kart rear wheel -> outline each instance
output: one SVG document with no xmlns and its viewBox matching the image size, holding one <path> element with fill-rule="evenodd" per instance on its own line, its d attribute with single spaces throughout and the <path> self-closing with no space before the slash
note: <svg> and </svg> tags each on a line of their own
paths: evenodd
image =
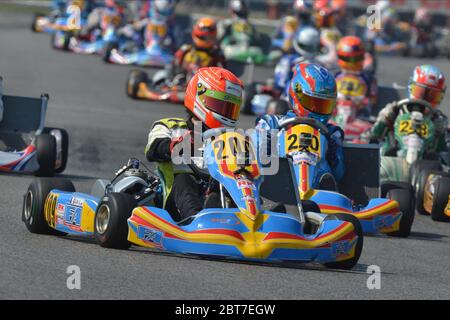
<svg viewBox="0 0 450 320">
<path fill-rule="evenodd" d="M 415 187 L 416 187 L 415 193 L 416 195 L 416 208 L 420 215 L 429 215 L 430 213 L 431 212 L 427 212 L 424 206 L 425 194 L 425 190 L 426 184 L 428 180 L 429 175 L 432 173 L 432 169 L 424 169 L 426 170 L 421 170 L 420 173 L 416 179 Z"/>
<path fill-rule="evenodd" d="M 66 179 L 42 178 L 36 178 L 30 185 L 24 197 L 22 215 L 22 220 L 25 224 L 28 230 L 32 233 L 64 236 L 66 234 L 53 229 L 49 226 L 45 218 L 45 213 L 44 209 L 46 203 L 47 197 L 51 190 L 57 189 L 61 191 L 71 192 L 75 192 L 75 188 L 71 181 Z"/>
<path fill-rule="evenodd" d="M 252 107 L 252 101 L 254 97 L 257 93 L 256 87 L 254 83 L 247 85 L 244 87 L 243 96 L 243 101 L 242 108 L 241 112 L 244 114 L 251 115 L 253 114 Z"/>
<path fill-rule="evenodd" d="M 55 172 L 55 166 L 57 149 L 55 137 L 49 134 L 41 134 L 36 137 L 36 141 L 35 143 L 37 151 L 37 159 L 39 166 L 39 168 L 35 175 L 41 177 L 50 177 L 54 176 Z"/>
<path fill-rule="evenodd" d="M 57 173 L 61 173 L 65 171 L 67 164 L 68 159 L 69 141 L 69 136 L 67 131 L 63 129 L 57 128 L 45 128 L 43 132 L 46 134 L 49 134 L 55 137 L 56 141 L 56 146 L 57 154 L 56 152 L 55 171 Z"/>
<path fill-rule="evenodd" d="M 323 265 L 328 268 L 337 269 L 349 270 L 353 268 L 358 262 L 362 252 L 363 246 L 363 232 L 362 227 L 358 219 L 352 215 L 348 214 L 331 214 L 326 217 L 325 220 L 339 220 L 349 222 L 353 224 L 355 232 L 358 237 L 357 242 L 355 249 L 355 255 L 350 259 L 342 261 L 326 263 Z"/>
<path fill-rule="evenodd" d="M 40 13 L 36 13 L 33 18 L 31 26 L 31 30 L 34 32 L 39 32 L 38 28 L 37 27 L 37 23 L 39 19 L 44 17 L 47 15 Z"/>
<path fill-rule="evenodd" d="M 139 87 L 140 83 L 148 83 L 149 81 L 147 73 L 144 72 L 140 70 L 132 70 L 129 74 L 127 82 L 127 95 L 132 98 L 134 99 L 138 99 L 138 95 Z"/>
<path fill-rule="evenodd" d="M 404 238 L 409 237 L 414 220 L 415 214 L 415 201 L 413 189 L 409 185 L 405 183 L 402 189 L 402 185 L 403 183 L 393 183 L 393 186 L 386 193 L 383 197 L 387 197 L 389 199 L 397 201 L 399 203 L 399 207 L 402 213 L 399 230 L 391 233 L 387 233 L 388 236 L 396 237 L 400 237 Z"/>
<path fill-rule="evenodd" d="M 410 180 L 411 184 L 415 189 L 416 193 L 416 197 L 417 197 L 418 185 L 417 183 L 421 173 L 424 170 L 441 170 L 441 166 L 440 162 L 436 161 L 424 160 L 418 160 L 411 166 L 410 171 Z"/>
<path fill-rule="evenodd" d="M 128 233 L 128 219 L 131 215 L 132 211 L 137 205 L 137 203 L 133 196 L 122 193 L 111 193 L 104 197 L 98 206 L 95 214 L 94 225 L 94 235 L 96 240 L 99 245 L 105 248 L 123 249 L 127 249 L 132 245 L 127 241 Z"/>
<path fill-rule="evenodd" d="M 432 210 L 431 215 L 432 220 L 436 221 L 445 222 L 450 222 L 450 216 L 445 215 L 444 211 L 446 208 L 449 201 L 450 191 L 450 176 L 444 176 L 437 181 L 435 192 L 434 195 Z"/>
<path fill-rule="evenodd" d="M 118 49 L 119 46 L 117 42 L 113 41 L 111 41 L 105 44 L 104 52 L 102 56 L 102 60 L 106 63 L 111 63 L 110 59 L 112 50 L 114 49 Z"/>
</svg>

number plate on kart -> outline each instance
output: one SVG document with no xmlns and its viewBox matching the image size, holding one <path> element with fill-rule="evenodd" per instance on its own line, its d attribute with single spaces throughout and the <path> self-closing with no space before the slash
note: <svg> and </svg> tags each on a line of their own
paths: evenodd
<svg viewBox="0 0 450 320">
<path fill-rule="evenodd" d="M 307 125 L 300 124 L 293 127 L 287 130 L 285 136 L 285 154 L 294 155 L 299 152 L 308 153 L 315 155 L 317 160 L 321 153 L 320 132 L 312 127 Z M 305 143 L 306 141 L 305 137 L 308 137 L 309 143 Z"/>
<path fill-rule="evenodd" d="M 367 86 L 363 79 L 355 75 L 345 75 L 338 77 L 337 81 L 337 87 L 339 95 L 351 97 L 364 97 L 368 90 Z"/>
<path fill-rule="evenodd" d="M 424 139 L 427 139 L 429 134 L 429 128 L 427 124 L 425 123 L 421 125 L 417 128 L 414 128 L 411 120 L 403 120 L 401 121 L 400 122 L 399 129 L 399 133 L 402 135 L 409 135 L 413 133 L 417 133 L 418 135 Z"/>
</svg>

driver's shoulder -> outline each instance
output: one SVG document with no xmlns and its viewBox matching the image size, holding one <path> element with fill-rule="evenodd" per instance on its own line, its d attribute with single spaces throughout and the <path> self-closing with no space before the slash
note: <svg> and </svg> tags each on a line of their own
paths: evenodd
<svg viewBox="0 0 450 320">
<path fill-rule="evenodd" d="M 162 126 L 167 128 L 168 129 L 174 129 L 183 128 L 187 128 L 187 123 L 185 119 L 173 117 L 174 118 L 166 118 L 158 120 L 154 122 L 153 127 L 154 128 L 157 126 Z"/>
</svg>

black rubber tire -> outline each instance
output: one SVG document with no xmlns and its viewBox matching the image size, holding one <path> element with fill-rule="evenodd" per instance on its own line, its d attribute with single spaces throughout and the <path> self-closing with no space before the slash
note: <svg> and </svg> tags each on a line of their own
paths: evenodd
<svg viewBox="0 0 450 320">
<path fill-rule="evenodd" d="M 410 171 L 410 180 L 411 184 L 415 189 L 417 193 L 417 181 L 420 175 L 421 171 L 428 169 L 429 170 L 441 170 L 442 167 L 439 161 L 422 160 L 418 160 L 411 166 Z"/>
<path fill-rule="evenodd" d="M 37 159 L 39 166 L 39 168 L 35 175 L 41 177 L 53 177 L 55 173 L 56 151 L 56 140 L 54 136 L 47 134 L 41 134 L 36 137 L 36 141 L 35 143 L 37 151 Z"/>
<path fill-rule="evenodd" d="M 69 51 L 70 41 L 72 37 L 72 33 L 68 32 L 64 32 L 64 41 L 62 49 L 55 46 L 55 42 L 56 32 L 53 32 L 51 35 L 51 47 L 57 50 Z"/>
<path fill-rule="evenodd" d="M 55 172 L 59 174 L 65 171 L 65 170 L 67 166 L 68 159 L 69 143 L 69 136 L 68 132 L 64 129 L 58 128 L 45 128 L 43 132 L 43 133 L 52 135 L 52 131 L 57 130 L 60 132 L 61 136 L 61 150 L 62 154 L 61 161 L 61 165 L 57 168 L 55 168 Z"/>
<path fill-rule="evenodd" d="M 269 102 L 266 109 L 266 114 L 270 112 L 269 111 L 271 108 L 273 110 L 272 114 L 279 115 L 286 115 L 286 114 L 290 109 L 288 102 L 284 100 L 278 99 L 273 99 L 269 101 Z"/>
<path fill-rule="evenodd" d="M 129 74 L 128 76 L 126 90 L 128 96 L 134 99 L 138 99 L 137 93 L 138 93 L 140 83 L 149 83 L 149 79 L 147 73 L 140 70 L 132 70 Z"/>
<path fill-rule="evenodd" d="M 67 179 L 43 178 L 36 178 L 31 183 L 24 197 L 22 212 L 22 220 L 25 224 L 28 230 L 32 233 L 41 234 L 56 235 L 60 236 L 66 234 L 61 232 L 60 232 L 53 229 L 48 225 L 45 219 L 44 212 L 45 202 L 50 191 L 54 189 L 69 192 L 75 192 L 75 188 L 72 182 Z M 28 219 L 25 211 L 27 201 L 30 201 L 31 205 L 30 213 Z M 29 198 L 29 193 L 33 194 L 31 198 Z"/>
<path fill-rule="evenodd" d="M 137 203 L 133 196 L 122 193 L 111 193 L 104 197 L 98 206 L 95 214 L 94 225 L 94 235 L 96 240 L 99 245 L 105 248 L 123 249 L 127 249 L 132 245 L 127 241 L 128 233 L 128 226 L 127 219 L 131 216 L 132 210 L 137 207 Z M 97 220 L 99 212 L 105 205 L 109 210 L 109 222 L 104 233 L 99 232 L 97 225 Z"/>
<path fill-rule="evenodd" d="M 390 199 L 398 202 L 401 211 L 403 215 L 400 222 L 400 226 L 398 231 L 387 233 L 388 236 L 406 238 L 410 236 L 412 226 L 414 221 L 415 215 L 415 204 L 414 193 L 412 188 L 398 188 L 389 190 L 386 196 Z"/>
<path fill-rule="evenodd" d="M 355 231 L 358 237 L 355 252 L 355 256 L 352 258 L 347 260 L 336 262 L 325 263 L 324 266 L 328 268 L 336 269 L 349 270 L 353 268 L 358 262 L 362 252 L 364 239 L 362 227 L 358 219 L 352 215 L 348 214 L 331 214 L 326 217 L 325 220 L 338 220 L 350 222 L 354 225 Z"/>
<path fill-rule="evenodd" d="M 34 32 L 38 32 L 37 27 L 36 29 L 37 20 L 42 17 L 45 17 L 46 15 L 42 13 L 36 13 L 35 15 L 34 13 L 33 19 L 31 25 L 31 31 Z"/>
<path fill-rule="evenodd" d="M 434 196 L 432 209 L 431 216 L 432 220 L 442 222 L 450 222 L 450 217 L 444 214 L 444 211 L 447 205 L 449 200 L 450 190 L 450 176 L 442 176 L 437 183 Z"/>
<path fill-rule="evenodd" d="M 257 93 L 256 87 L 253 83 L 245 86 L 244 89 L 243 95 L 244 97 L 241 112 L 244 114 L 248 115 L 252 115 L 253 114 L 252 110 L 252 106 L 251 103 L 254 97 Z"/>
<path fill-rule="evenodd" d="M 428 169 L 423 169 L 425 170 L 421 170 L 420 174 L 417 179 L 415 192 L 416 200 L 416 209 L 419 214 L 424 215 L 429 215 L 432 213 L 427 212 L 424 207 L 424 196 L 425 186 L 429 176 L 433 171 L 434 170 Z"/>
<path fill-rule="evenodd" d="M 110 63 L 111 51 L 114 49 L 118 49 L 119 46 L 117 42 L 113 41 L 109 41 L 111 42 L 106 43 L 102 57 L 102 60 L 106 63 Z"/>
</svg>

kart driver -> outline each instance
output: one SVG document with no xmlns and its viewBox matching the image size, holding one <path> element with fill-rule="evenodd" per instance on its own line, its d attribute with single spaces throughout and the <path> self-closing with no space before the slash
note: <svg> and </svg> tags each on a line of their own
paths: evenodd
<svg viewBox="0 0 450 320">
<path fill-rule="evenodd" d="M 104 6 L 94 9 L 89 15 L 87 19 L 87 24 L 82 32 L 82 36 L 86 36 L 94 30 L 97 29 L 104 29 L 103 26 L 106 17 L 113 19 L 114 23 L 117 28 L 120 28 L 126 25 L 125 10 L 126 12 L 127 5 L 125 0 L 105 0 Z"/>
<path fill-rule="evenodd" d="M 336 74 L 336 78 L 346 74 L 352 74 L 362 79 L 366 85 L 367 88 L 366 93 L 366 97 L 369 101 L 366 105 L 366 110 L 360 110 L 370 116 L 371 112 L 371 108 L 376 102 L 378 92 L 378 88 L 376 80 L 372 73 L 365 70 L 365 63 L 368 53 L 366 53 L 364 45 L 359 37 L 352 36 L 347 36 L 340 40 L 337 47 L 338 63 L 341 71 Z M 369 67 L 368 71 L 372 71 Z"/>
<path fill-rule="evenodd" d="M 219 41 L 223 46 L 229 43 L 240 42 L 234 37 L 233 26 L 239 23 L 245 23 L 245 26 L 250 28 L 252 30 L 244 30 L 240 31 L 253 35 L 253 39 L 251 39 L 251 43 L 248 45 L 256 45 L 258 41 L 258 34 L 256 30 L 252 24 L 248 21 L 249 11 L 249 7 L 247 1 L 243 0 L 230 0 L 229 7 L 231 18 L 220 21 L 218 28 L 218 35 Z"/>
<path fill-rule="evenodd" d="M 168 68 L 169 79 L 181 79 L 188 83 L 191 76 L 199 69 L 205 67 L 210 67 L 215 66 L 226 67 L 226 61 L 217 41 L 217 28 L 215 20 L 211 18 L 201 18 L 193 25 L 192 34 L 193 45 L 187 44 L 183 45 L 176 53 L 173 65 Z M 180 81 L 174 81 L 174 85 Z"/>
<path fill-rule="evenodd" d="M 344 176 L 344 156 L 342 147 L 344 139 L 344 132 L 338 127 L 328 122 L 336 106 L 337 92 L 335 77 L 326 69 L 316 64 L 304 63 L 296 65 L 293 78 L 289 86 L 289 103 L 292 110 L 283 116 L 266 115 L 257 120 L 256 130 L 266 131 L 279 128 L 282 121 L 290 118 L 299 117 L 307 117 L 315 119 L 326 125 L 330 133 L 328 140 L 327 160 L 328 166 L 320 169 L 318 185 L 318 189 L 337 191 L 337 182 Z"/>
<path fill-rule="evenodd" d="M 163 119 L 155 122 L 148 138 L 148 143 L 145 151 L 146 157 L 149 161 L 158 163 L 158 167 L 162 177 L 167 196 L 163 206 L 171 214 L 175 221 L 182 221 L 196 214 L 204 208 L 203 196 L 211 191 L 202 182 L 201 177 L 197 176 L 186 166 L 179 166 L 172 163 L 172 152 L 177 144 L 181 143 L 187 139 L 192 145 L 193 141 L 195 124 L 201 124 L 202 131 L 215 128 L 224 127 L 234 128 L 239 117 L 242 98 L 243 83 L 232 72 L 218 67 L 201 68 L 189 82 L 184 103 L 189 117 L 185 120 L 176 118 Z"/>
<path fill-rule="evenodd" d="M 448 125 L 448 118 L 438 109 L 444 97 L 446 89 L 446 80 L 444 75 L 437 67 L 430 65 L 419 65 L 414 70 L 409 82 L 408 88 L 409 98 L 414 99 L 421 100 L 429 103 L 435 110 L 432 120 L 436 128 L 436 136 L 435 143 L 428 151 L 426 157 L 432 159 L 436 156 L 436 153 L 447 151 L 446 141 L 446 137 Z M 380 141 L 386 138 L 390 142 L 389 145 L 393 146 L 392 150 L 396 150 L 396 141 L 393 136 L 394 132 L 394 124 L 402 106 L 395 102 L 389 104 L 383 109 L 380 112 L 377 120 L 371 131 L 363 135 L 363 140 L 376 141 Z"/>
<path fill-rule="evenodd" d="M 316 58 L 320 53 L 320 32 L 315 27 L 309 26 L 305 26 L 300 29 L 293 42 L 293 47 L 295 51 L 295 54 L 282 57 L 275 69 L 275 88 L 278 90 L 287 94 L 289 81 L 291 80 L 293 75 L 295 66 L 300 63 L 312 63 L 319 64 Z"/>
</svg>

